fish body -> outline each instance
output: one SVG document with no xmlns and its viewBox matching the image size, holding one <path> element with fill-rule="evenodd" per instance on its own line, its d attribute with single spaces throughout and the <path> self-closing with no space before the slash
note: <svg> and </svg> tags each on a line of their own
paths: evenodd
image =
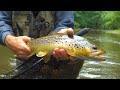
<svg viewBox="0 0 120 90">
<path fill-rule="evenodd" d="M 43 57 L 45 62 L 48 62 L 50 59 L 50 55 L 51 57 L 53 50 L 54 52 L 54 48 L 60 48 L 65 49 L 68 55 L 78 58 L 85 60 L 97 60 L 102 61 L 106 60 L 99 55 L 106 53 L 105 52 L 105 51 L 101 49 L 95 48 L 97 47 L 93 44 L 92 44 L 86 39 L 80 36 L 74 35 L 72 36 L 74 37 L 68 37 L 68 35 L 59 33 L 54 33 L 56 34 L 47 35 L 49 36 L 42 37 L 35 39 L 33 39 L 29 42 L 27 44 L 31 50 L 32 52 L 29 57 L 35 54 L 36 54 L 37 57 Z"/>
</svg>

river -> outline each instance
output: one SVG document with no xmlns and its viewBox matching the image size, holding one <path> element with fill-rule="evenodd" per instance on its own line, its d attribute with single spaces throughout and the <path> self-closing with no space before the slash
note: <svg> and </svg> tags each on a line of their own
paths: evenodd
<svg viewBox="0 0 120 90">
<path fill-rule="evenodd" d="M 88 40 L 93 43 L 98 47 L 102 48 L 102 49 L 106 50 L 106 54 L 104 54 L 104 56 L 106 59 L 106 61 L 100 61 L 102 62 L 94 61 L 85 61 L 81 70 L 79 74 L 78 79 L 120 79 L 120 61 L 119 57 L 120 49 L 120 34 L 104 33 L 106 32 L 98 31 L 91 31 L 87 34 L 83 36 Z M 16 67 L 16 61 L 15 56 L 9 49 L 5 47 L 0 45 L 0 78 L 5 76 L 3 75 L 7 73 L 10 71 L 14 68 Z"/>
<path fill-rule="evenodd" d="M 120 79 L 120 57 L 119 59 L 120 52 L 120 34 L 114 33 L 115 34 L 109 33 L 98 31 L 92 31 L 90 32 L 84 36 L 87 39 L 91 42 L 95 44 L 96 46 L 101 48 L 105 50 L 106 50 L 106 54 L 104 56 L 106 59 L 106 61 L 99 62 L 95 61 L 85 61 L 82 69 L 80 73 L 78 78 L 81 79 Z"/>
</svg>

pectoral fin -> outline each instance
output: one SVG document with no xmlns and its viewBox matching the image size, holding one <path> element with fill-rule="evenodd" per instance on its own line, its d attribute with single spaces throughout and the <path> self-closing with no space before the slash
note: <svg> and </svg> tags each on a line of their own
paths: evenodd
<svg viewBox="0 0 120 90">
<path fill-rule="evenodd" d="M 43 52 L 41 51 L 37 53 L 36 56 L 38 57 L 42 57 L 46 55 L 47 53 L 48 52 Z"/>
<path fill-rule="evenodd" d="M 76 56 L 75 52 L 73 52 L 69 50 L 68 52 L 67 50 L 67 54 L 69 54 L 71 56 L 75 57 Z"/>
<path fill-rule="evenodd" d="M 69 54 L 71 56 L 75 57 L 76 56 L 75 49 L 73 48 L 68 48 L 70 49 L 66 49 L 67 54 Z"/>
</svg>

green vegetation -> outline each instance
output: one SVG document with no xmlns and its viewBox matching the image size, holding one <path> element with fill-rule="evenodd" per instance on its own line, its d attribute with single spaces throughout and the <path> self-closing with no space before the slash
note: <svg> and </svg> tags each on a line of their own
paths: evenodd
<svg viewBox="0 0 120 90">
<path fill-rule="evenodd" d="M 75 11 L 75 29 L 82 28 L 86 27 L 94 29 L 107 30 L 111 30 L 109 29 L 113 30 L 120 29 L 120 11 Z"/>
</svg>

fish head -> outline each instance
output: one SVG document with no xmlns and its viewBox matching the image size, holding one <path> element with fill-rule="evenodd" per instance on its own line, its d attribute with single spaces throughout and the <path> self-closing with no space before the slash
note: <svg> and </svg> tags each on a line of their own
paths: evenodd
<svg viewBox="0 0 120 90">
<path fill-rule="evenodd" d="M 92 60 L 101 61 L 105 61 L 106 59 L 101 56 L 106 53 L 106 51 L 102 49 L 95 47 L 93 47 L 90 54 L 88 55 L 90 59 L 91 57 Z"/>
<path fill-rule="evenodd" d="M 94 43 L 91 43 L 86 39 L 82 37 L 78 36 L 74 36 L 74 41 L 75 39 L 74 46 L 74 50 L 77 58 L 83 59 L 84 60 L 89 59 L 90 60 L 101 61 L 105 61 L 105 59 L 101 56 L 106 53 L 106 51 L 97 47 L 96 46 L 96 45 L 92 44 Z"/>
<path fill-rule="evenodd" d="M 76 54 L 76 58 L 77 57 L 84 60 L 86 59 L 90 60 L 99 61 L 106 61 L 104 60 L 106 59 L 101 56 L 106 53 L 106 51 L 102 49 L 97 48 L 94 44 L 92 47 L 88 47 L 84 46 L 86 47 L 76 48 L 75 50 Z"/>
</svg>

